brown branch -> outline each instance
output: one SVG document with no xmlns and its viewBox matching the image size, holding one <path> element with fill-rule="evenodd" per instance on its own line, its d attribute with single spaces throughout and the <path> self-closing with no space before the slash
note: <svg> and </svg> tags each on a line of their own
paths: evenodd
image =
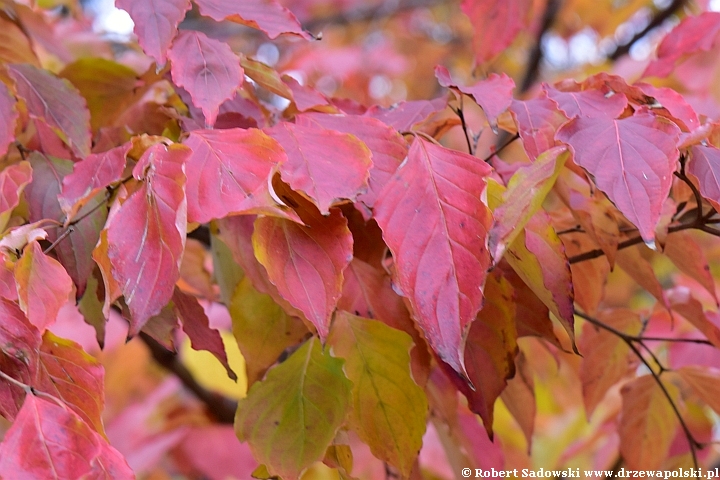
<svg viewBox="0 0 720 480">
<path fill-rule="evenodd" d="M 651 353 L 651 355 L 657 364 L 660 372 L 656 372 L 634 344 L 637 343 L 649 352 L 650 350 L 639 337 L 626 334 L 612 327 L 597 319 L 574 309 L 574 314 L 584 319 L 590 323 L 611 333 L 617 336 L 626 343 L 631 350 L 649 371 L 658 386 L 670 404 L 673 411 L 680 424 L 686 438 L 688 442 L 693 463 L 695 469 L 699 468 L 697 457 L 697 449 L 704 446 L 695 439 L 693 435 L 682 416 L 675 402 L 660 377 L 660 373 L 667 370 L 659 361 L 655 355 Z"/>
<path fill-rule="evenodd" d="M 633 45 L 646 36 L 652 30 L 660 26 L 687 3 L 687 0 L 673 0 L 667 7 L 656 12 L 656 13 L 645 28 L 635 34 L 626 44 L 617 46 L 615 50 L 608 55 L 607 60 L 614 61 L 629 53 Z"/>
<path fill-rule="evenodd" d="M 390 17 L 404 11 L 420 8 L 427 8 L 446 3 L 442 0 L 401 0 L 398 2 L 382 2 L 376 5 L 345 10 L 334 14 L 313 18 L 303 23 L 303 29 L 310 31 L 315 31 L 329 25 L 345 25 L 358 22 L 370 21 Z"/>
<path fill-rule="evenodd" d="M 556 16 L 561 6 L 562 0 L 547 0 L 547 4 L 535 42 L 529 56 L 524 76 L 520 83 L 519 94 L 527 92 L 535 82 L 539 75 L 540 66 L 543 56 L 543 49 L 542 42 L 543 38 L 554 22 Z"/>
<path fill-rule="evenodd" d="M 196 397 L 206 405 L 210 413 L 220 422 L 226 424 L 233 424 L 237 406 L 236 402 L 219 394 L 210 391 L 206 389 L 197 382 L 190 371 L 184 366 L 175 353 L 169 351 L 151 337 L 144 332 L 140 332 L 139 336 L 144 343 L 148 347 L 153 358 L 158 364 L 178 377 L 184 386 L 189 390 L 194 393 Z"/>
<path fill-rule="evenodd" d="M 483 162 L 489 163 L 492 158 L 498 154 L 509 145 L 520 137 L 518 133 L 509 138 L 501 145 L 494 150 L 494 152 L 490 153 L 487 157 L 483 158 Z"/>
</svg>

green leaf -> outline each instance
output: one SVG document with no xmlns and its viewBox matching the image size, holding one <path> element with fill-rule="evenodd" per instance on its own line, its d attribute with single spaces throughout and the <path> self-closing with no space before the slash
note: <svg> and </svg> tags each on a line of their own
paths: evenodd
<svg viewBox="0 0 720 480">
<path fill-rule="evenodd" d="M 353 383 L 350 424 L 362 440 L 369 445 L 374 455 L 398 468 L 405 478 L 409 475 L 422 444 L 422 438 L 425 432 L 428 407 L 424 391 L 416 384 L 411 375 L 409 352 L 413 345 L 411 337 L 402 331 L 394 329 L 381 322 L 358 317 L 346 312 L 339 312 L 335 319 L 328 343 L 336 354 L 346 360 L 345 369 L 347 376 Z"/>
<path fill-rule="evenodd" d="M 286 348 L 298 344 L 309 331 L 300 319 L 289 315 L 268 295 L 258 292 L 253 286 L 249 278 L 245 277 L 238 286 L 229 305 L 229 309 L 232 320 L 233 332 L 246 363 L 247 379 L 250 386 L 261 378 L 267 369 L 274 364 Z"/>
<path fill-rule="evenodd" d="M 246 398 L 240 401 L 235 420 L 235 427 L 239 440 L 248 442 L 257 461 L 266 465 L 271 474 L 280 476 L 287 480 L 299 477 L 303 470 L 317 460 L 321 460 L 344 420 L 348 409 L 352 384 L 344 375 L 342 369 L 343 361 L 330 356 L 329 352 L 323 350 L 319 340 L 313 337 L 292 354 L 286 361 L 269 371 L 265 379 L 252 385 Z"/>
</svg>

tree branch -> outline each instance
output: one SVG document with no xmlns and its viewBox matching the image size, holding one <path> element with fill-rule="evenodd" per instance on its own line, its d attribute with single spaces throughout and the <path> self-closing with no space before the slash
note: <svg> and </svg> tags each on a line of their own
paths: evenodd
<svg viewBox="0 0 720 480">
<path fill-rule="evenodd" d="M 528 59 L 524 77 L 520 83 L 519 93 L 527 92 L 535 82 L 539 75 L 539 70 L 543 55 L 542 39 L 551 27 L 560 8 L 562 0 L 547 0 L 547 4 L 536 39 Z"/>
<path fill-rule="evenodd" d="M 310 31 L 315 31 L 329 25 L 345 25 L 357 22 L 369 21 L 392 16 L 403 11 L 419 8 L 427 8 L 445 3 L 443 0 L 401 0 L 398 2 L 381 2 L 380 4 L 367 7 L 362 7 L 350 9 L 329 15 L 313 18 L 303 23 L 303 29 Z"/>
<path fill-rule="evenodd" d="M 660 26 L 671 16 L 683 7 L 687 2 L 687 0 L 674 0 L 665 8 L 658 11 L 645 28 L 635 34 L 627 44 L 617 46 L 615 50 L 608 55 L 607 60 L 614 61 L 629 53 L 633 45 L 646 36 L 652 30 Z"/>
<path fill-rule="evenodd" d="M 196 397 L 206 405 L 210 413 L 217 418 L 218 421 L 225 424 L 233 424 L 236 410 L 237 410 L 237 403 L 230 399 L 206 389 L 197 382 L 189 370 L 184 366 L 175 353 L 169 351 L 151 337 L 144 332 L 140 332 L 139 337 L 149 349 L 153 358 L 158 364 L 178 377 L 184 386 L 189 390 L 194 393 Z"/>
</svg>

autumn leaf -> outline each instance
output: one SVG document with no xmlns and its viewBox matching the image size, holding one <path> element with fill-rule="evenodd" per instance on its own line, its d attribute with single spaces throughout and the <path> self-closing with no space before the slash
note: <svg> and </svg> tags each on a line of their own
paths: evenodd
<svg viewBox="0 0 720 480">
<path fill-rule="evenodd" d="M 513 100 L 510 106 L 510 110 L 518 126 L 518 132 L 521 138 L 526 152 L 531 160 L 535 160 L 539 155 L 555 146 L 555 133 L 559 127 L 567 122 L 567 118 L 558 108 L 557 104 L 546 95 L 543 91 L 539 97 L 525 101 Z"/>
<path fill-rule="evenodd" d="M 316 328 L 320 337 L 324 342 L 329 331 L 331 317 L 342 292 L 343 272 L 352 259 L 352 236 L 347 227 L 347 222 L 338 209 L 333 209 L 326 218 L 316 213 L 311 217 L 304 219 L 305 226 L 288 220 L 270 217 L 261 217 L 256 220 L 252 240 L 257 259 L 266 269 L 269 279 L 277 288 L 280 294 L 294 307 L 302 311 L 305 316 Z"/>
<path fill-rule="evenodd" d="M 662 121 L 646 111 L 641 111 L 632 116 L 617 121 L 608 117 L 582 118 L 574 119 L 559 130 L 556 137 L 569 145 L 573 152 L 575 161 L 593 175 L 597 185 L 632 223 L 637 226 L 643 239 L 648 243 L 654 243 L 654 228 L 660 217 L 663 202 L 669 192 L 678 157 L 676 145 L 679 130 L 675 125 Z"/>
<path fill-rule="evenodd" d="M 14 140 L 15 128 L 18 117 L 18 113 L 16 109 L 16 101 L 5 85 L 0 85 L 0 155 L 6 155 L 9 144 Z"/>
<path fill-rule="evenodd" d="M 178 25 L 183 19 L 187 11 L 191 8 L 190 0 L 152 0 L 148 1 L 124 0 L 116 0 L 116 6 L 128 12 L 134 23 L 134 31 L 138 38 L 138 42 L 142 47 L 146 54 L 155 59 L 159 66 L 163 66 L 166 61 L 166 54 L 173 40 L 177 36 Z"/>
<path fill-rule="evenodd" d="M 390 180 L 376 203 L 374 215 L 393 256 L 397 272 L 397 283 L 404 296 L 410 301 L 414 316 L 433 350 L 458 373 L 465 374 L 463 347 L 468 328 L 481 306 L 484 275 L 491 262 L 487 247 L 487 236 L 492 216 L 486 206 L 480 199 L 485 187 L 485 178 L 489 173 L 488 165 L 473 157 L 450 150 L 418 137 L 411 145 L 407 160 Z"/>
<path fill-rule="evenodd" d="M 235 423 L 236 432 L 241 441 L 247 441 L 256 459 L 267 466 L 270 473 L 287 478 L 296 478 L 314 461 L 322 459 L 327 448 L 344 420 L 350 404 L 351 383 L 343 373 L 343 361 L 332 357 L 328 351 L 323 352 L 320 341 L 313 337 L 305 343 L 281 364 L 270 370 L 263 381 L 255 383 L 250 389 L 246 398 L 239 402 Z"/>
<path fill-rule="evenodd" d="M 294 14 L 274 0 L 248 0 L 241 2 L 226 2 L 222 0 L 197 0 L 198 7 L 202 15 L 208 16 L 217 21 L 227 20 L 261 30 L 273 39 L 285 33 L 293 34 L 308 39 L 313 39 L 312 35 L 304 31 Z"/>
<path fill-rule="evenodd" d="M 468 16 L 473 26 L 474 32 L 472 44 L 475 52 L 477 63 L 482 64 L 491 60 L 511 44 L 520 31 L 526 24 L 528 13 L 531 9 L 531 3 L 526 0 L 512 0 L 505 2 L 498 2 L 490 0 L 463 0 L 461 7 L 462 11 Z"/>
<path fill-rule="evenodd" d="M 157 314 L 169 301 L 173 294 L 175 282 L 179 277 L 179 270 L 186 232 L 186 200 L 184 191 L 185 177 L 182 167 L 190 152 L 184 146 L 156 144 L 147 149 L 133 170 L 133 176 L 142 183 L 108 219 L 105 229 L 107 233 L 107 256 L 111 263 L 113 276 L 121 289 L 132 316 L 132 320 L 129 335 L 134 336 L 151 317 Z"/>
<path fill-rule="evenodd" d="M 90 115 L 85 101 L 76 89 L 69 82 L 59 79 L 48 72 L 26 64 L 8 65 L 9 74 L 15 82 L 18 96 L 24 100 L 31 115 L 44 121 L 57 133 L 65 144 L 79 157 L 83 158 L 90 153 L 91 136 L 90 131 Z"/>
<path fill-rule="evenodd" d="M 8 479 L 18 475 L 27 478 L 77 478 L 82 477 L 112 480 L 117 479 L 131 479 L 135 477 L 122 455 L 115 449 L 99 434 L 93 431 L 73 412 L 66 407 L 53 401 L 28 394 L 18 417 L 6 434 L 0 448 L 0 474 Z"/>
<path fill-rule="evenodd" d="M 411 375 L 409 351 L 413 342 L 408 335 L 377 321 L 363 318 L 341 311 L 336 317 L 328 341 L 334 353 L 345 360 L 344 371 L 353 383 L 350 419 L 350 426 L 371 449 L 374 455 L 398 468 L 403 476 L 409 475 L 421 446 L 426 423 L 427 401 L 423 390 L 416 384 Z"/>
<path fill-rule="evenodd" d="M 624 386 L 621 391 L 623 403 L 619 429 L 620 439 L 620 451 L 628 468 L 639 470 L 654 470 L 660 468 L 669 448 L 677 426 L 677 421 L 672 406 L 662 390 L 651 375 L 645 375 L 634 380 Z M 678 394 L 677 387 L 669 383 L 665 383 L 665 387 L 673 401 L 677 402 Z"/>
<path fill-rule="evenodd" d="M 176 84 L 186 89 L 190 95 L 195 106 L 202 109 L 207 124 L 211 126 L 215 123 L 220 105 L 226 100 L 232 97 L 241 83 L 243 76 L 243 71 L 239 64 L 239 59 L 226 43 L 207 37 L 204 33 L 183 31 L 178 35 L 168 53 L 168 57 L 171 62 L 171 73 Z"/>
<path fill-rule="evenodd" d="M 0 171 L 0 231 L 4 231 L 7 225 L 13 210 L 20 203 L 20 196 L 24 189 L 30 182 L 32 178 L 32 169 L 30 163 L 26 161 L 21 162 L 7 167 Z"/>
<path fill-rule="evenodd" d="M 713 146 L 694 145 L 690 149 L 690 160 L 687 166 L 687 172 L 688 176 L 696 181 L 700 192 L 704 198 L 708 200 L 714 208 L 720 209 L 720 167 L 720 149 Z"/>
</svg>

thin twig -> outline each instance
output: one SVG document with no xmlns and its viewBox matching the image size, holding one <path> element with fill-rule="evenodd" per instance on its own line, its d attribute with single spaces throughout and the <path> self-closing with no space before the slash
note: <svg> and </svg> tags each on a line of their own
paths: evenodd
<svg viewBox="0 0 720 480">
<path fill-rule="evenodd" d="M 489 155 L 483 159 L 484 162 L 489 163 L 491 159 L 499 153 L 513 142 L 519 138 L 520 138 L 519 133 L 517 133 L 508 139 L 493 152 Z"/>
<path fill-rule="evenodd" d="M 140 332 L 139 337 L 149 349 L 153 358 L 158 364 L 178 377 L 184 386 L 194 393 L 196 397 L 204 403 L 208 408 L 211 414 L 216 417 L 219 422 L 226 424 L 232 424 L 234 421 L 235 412 L 237 408 L 237 403 L 230 399 L 210 391 L 206 389 L 197 382 L 190 371 L 184 366 L 175 353 L 169 351 L 151 337 L 144 332 Z"/>
<path fill-rule="evenodd" d="M 460 94 L 459 107 L 453 110 L 459 118 L 461 122 L 461 124 L 468 148 L 468 152 L 470 155 L 474 155 L 474 151 L 472 143 L 470 139 L 470 135 L 466 121 L 463 109 L 463 102 L 464 96 Z"/>
<path fill-rule="evenodd" d="M 310 31 L 315 31 L 329 25 L 344 25 L 359 22 L 376 20 L 382 18 L 390 17 L 404 11 L 422 8 L 427 8 L 444 3 L 443 0 L 402 0 L 396 3 L 394 2 L 382 2 L 378 5 L 345 10 L 335 14 L 313 18 L 303 23 L 303 29 Z"/>
<path fill-rule="evenodd" d="M 688 0 L 673 0 L 666 8 L 659 10 L 644 29 L 637 33 L 625 44 L 617 46 L 616 49 L 607 56 L 608 60 L 615 61 L 621 57 L 629 53 L 633 45 L 646 36 L 652 30 L 660 26 L 686 4 Z"/>
</svg>

